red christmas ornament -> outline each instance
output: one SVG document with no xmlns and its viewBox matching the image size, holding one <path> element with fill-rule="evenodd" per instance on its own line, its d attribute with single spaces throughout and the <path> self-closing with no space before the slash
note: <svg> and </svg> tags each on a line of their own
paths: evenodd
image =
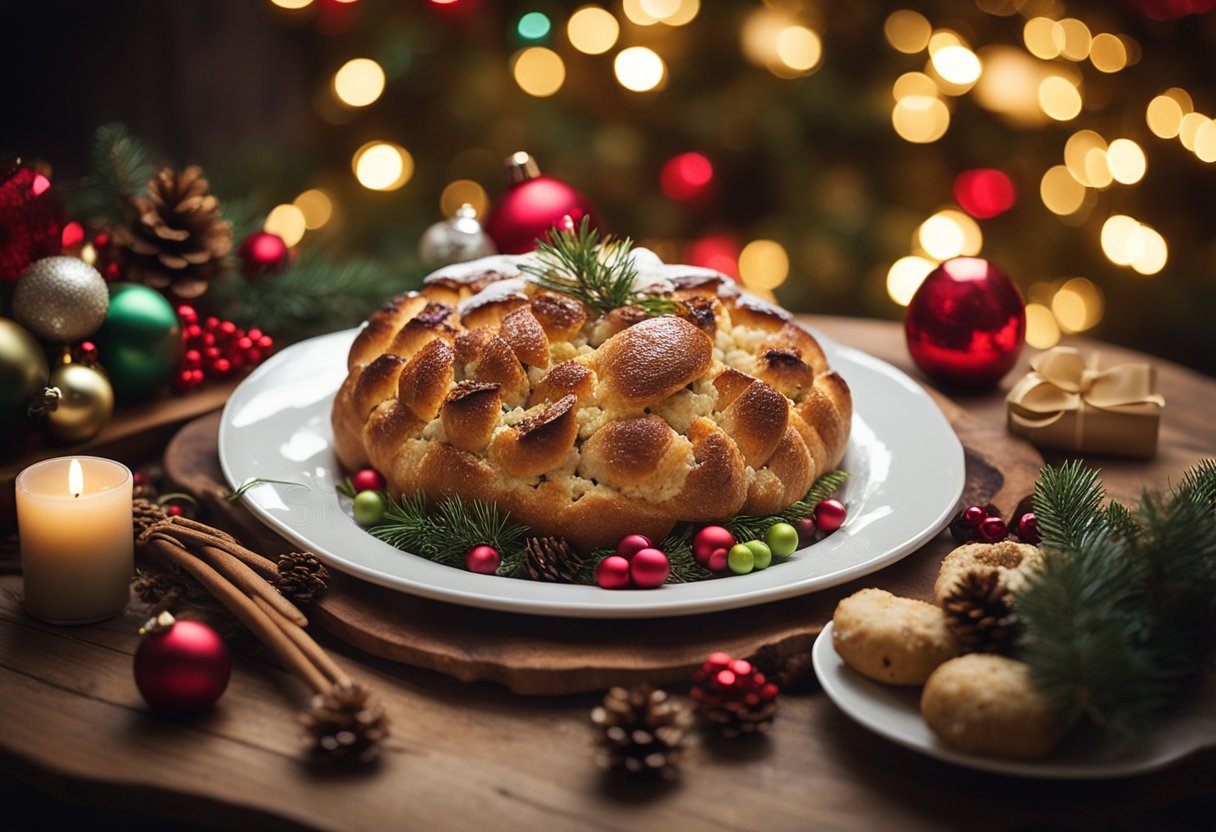
<svg viewBox="0 0 1216 832">
<path fill-rule="evenodd" d="M 833 498 L 829 498 L 821 501 L 816 507 L 814 513 L 815 526 L 825 534 L 830 534 L 840 528 L 846 520 L 847 510 L 843 503 Z"/>
<path fill-rule="evenodd" d="M 807 546 L 814 542 L 817 531 L 813 515 L 809 515 L 796 522 L 795 527 L 798 533 L 800 547 Z"/>
<path fill-rule="evenodd" d="M 604 589 L 614 590 L 627 588 L 630 583 L 630 561 L 618 555 L 612 555 L 601 560 L 596 569 L 596 579 L 599 586 Z"/>
<path fill-rule="evenodd" d="M 640 588 L 647 589 L 659 587 L 665 582 L 670 572 L 670 562 L 666 555 L 660 550 L 653 548 L 644 548 L 637 552 L 629 562 L 629 574 L 633 583 Z"/>
<path fill-rule="evenodd" d="M 378 471 L 373 468 L 364 468 L 354 474 L 351 478 L 352 485 L 357 493 L 369 490 L 383 490 L 387 487 L 385 479 Z"/>
<path fill-rule="evenodd" d="M 535 160 L 526 153 L 520 152 L 512 155 L 505 163 L 509 186 L 494 205 L 486 218 L 483 228 L 502 254 L 517 254 L 534 250 L 537 238 L 543 237 L 556 224 L 568 216 L 576 229 L 584 216 L 589 217 L 592 228 L 598 225 L 594 208 L 585 196 L 564 182 L 541 174 Z"/>
<path fill-rule="evenodd" d="M 1025 305 L 1021 293 L 1005 274 L 984 259 L 967 257 L 947 260 L 931 272 L 914 295 L 908 307 L 905 325 L 908 348 L 916 364 L 929 376 L 941 382 L 960 387 L 981 388 L 994 384 L 1012 368 L 1023 345 L 1026 327 Z"/>
<path fill-rule="evenodd" d="M 65 219 L 62 201 L 55 192 L 48 177 L 14 160 L 0 162 L 0 282 L 15 282 L 31 263 L 44 257 L 59 254 L 62 246 L 60 235 Z"/>
<path fill-rule="evenodd" d="M 978 525 L 978 536 L 981 541 L 987 543 L 995 543 L 1005 540 L 1008 536 L 1008 530 L 1004 521 L 998 516 L 988 516 Z"/>
<path fill-rule="evenodd" d="M 709 655 L 703 666 L 694 673 L 690 693 L 700 714 L 715 724 L 727 736 L 737 736 L 744 733 L 762 732 L 768 729 L 776 710 L 778 687 L 772 683 L 748 661 L 733 659 L 728 653 L 718 652 Z"/>
<path fill-rule="evenodd" d="M 707 526 L 698 531 L 691 541 L 692 554 L 697 563 L 705 567 L 715 552 L 720 549 L 728 550 L 737 543 L 734 537 L 728 530 L 720 526 Z"/>
<path fill-rule="evenodd" d="M 282 238 L 277 235 L 264 231 L 255 231 L 244 239 L 237 250 L 243 264 L 243 273 L 249 279 L 281 272 L 287 265 L 289 258 L 289 250 Z"/>
<path fill-rule="evenodd" d="M 652 547 L 652 541 L 644 535 L 639 535 L 635 534 L 626 536 L 618 543 L 617 550 L 618 555 L 627 560 L 631 559 L 638 552 L 644 549 Z"/>
<path fill-rule="evenodd" d="M 705 565 L 709 571 L 717 573 L 725 572 L 728 568 L 729 562 L 729 550 L 725 548 L 714 549 Z"/>
<path fill-rule="evenodd" d="M 479 545 L 474 547 L 465 556 L 465 566 L 468 571 L 480 574 L 494 574 L 499 567 L 501 560 L 499 552 L 493 547 L 486 545 Z"/>
<path fill-rule="evenodd" d="M 154 709 L 172 713 L 187 713 L 205 709 L 218 700 L 226 688 L 230 677 L 231 664 L 228 649 L 216 632 L 201 622 L 175 619 L 167 611 L 145 625 L 145 635 L 134 656 L 134 678 L 139 691 L 147 703 Z"/>
</svg>

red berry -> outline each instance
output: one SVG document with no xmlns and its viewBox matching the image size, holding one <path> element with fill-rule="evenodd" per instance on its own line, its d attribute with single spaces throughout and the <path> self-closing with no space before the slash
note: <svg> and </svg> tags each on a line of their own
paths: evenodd
<svg viewBox="0 0 1216 832">
<path fill-rule="evenodd" d="M 629 563 L 629 574 L 634 584 L 640 588 L 646 589 L 659 587 L 665 582 L 670 572 L 670 562 L 666 555 L 660 550 L 653 548 L 643 548 L 634 554 Z"/>
<path fill-rule="evenodd" d="M 737 542 L 729 531 L 720 526 L 708 526 L 701 529 L 693 538 L 691 543 L 692 553 L 696 562 L 702 566 L 706 565 L 715 551 L 719 549 L 729 550 Z"/>
<path fill-rule="evenodd" d="M 729 550 L 725 548 L 720 548 L 713 551 L 705 565 L 707 569 L 713 572 L 724 572 L 728 567 L 728 560 Z"/>
<path fill-rule="evenodd" d="M 630 582 L 630 561 L 618 555 L 612 555 L 603 559 L 598 565 L 596 571 L 596 579 L 599 586 L 604 589 L 614 590 L 628 587 Z"/>
<path fill-rule="evenodd" d="M 480 545 L 473 547 L 465 556 L 465 566 L 468 571 L 480 574 L 494 574 L 500 566 L 501 558 L 497 550 L 487 545 Z"/>
<path fill-rule="evenodd" d="M 184 513 L 181 505 L 171 504 L 165 507 L 165 513 L 170 516 L 180 516 Z"/>
<path fill-rule="evenodd" d="M 982 521 L 979 526 L 979 536 L 982 541 L 988 543 L 993 543 L 1005 540 L 1008 535 L 1008 531 L 1005 522 L 998 516 L 989 516 Z"/>
<path fill-rule="evenodd" d="M 1015 533 L 1022 542 L 1033 545 L 1038 545 L 1041 540 L 1041 533 L 1038 528 L 1037 519 L 1033 512 L 1027 512 L 1018 519 L 1015 529 Z"/>
<path fill-rule="evenodd" d="M 372 468 L 364 468 L 354 474 L 351 479 L 353 486 L 357 492 L 372 490 L 384 490 L 386 486 L 385 478 L 376 470 Z"/>
<path fill-rule="evenodd" d="M 816 527 L 825 534 L 829 534 L 840 528 L 846 520 L 847 514 L 847 509 L 840 501 L 833 498 L 822 500 L 815 509 L 814 516 Z"/>
<path fill-rule="evenodd" d="M 973 505 L 967 507 L 962 514 L 963 521 L 969 524 L 977 526 L 988 516 L 984 508 L 977 505 Z"/>
<path fill-rule="evenodd" d="M 816 528 L 813 516 L 808 515 L 800 520 L 795 524 L 799 539 L 799 546 L 805 546 L 809 545 L 814 541 L 816 533 Z"/>
<path fill-rule="evenodd" d="M 650 539 L 643 535 L 635 534 L 622 538 L 617 547 L 617 554 L 627 560 L 632 558 L 639 551 L 650 547 L 653 545 Z"/>
</svg>

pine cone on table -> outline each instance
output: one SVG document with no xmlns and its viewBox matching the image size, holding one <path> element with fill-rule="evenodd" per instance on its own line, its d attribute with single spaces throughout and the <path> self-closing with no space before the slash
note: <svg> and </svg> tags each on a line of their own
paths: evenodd
<svg viewBox="0 0 1216 832">
<path fill-rule="evenodd" d="M 998 653 L 1003 652 L 1012 646 L 1020 627 L 1017 615 L 1014 610 L 1012 593 L 1006 588 L 997 570 L 969 570 L 960 578 L 942 602 L 947 624 L 966 652 Z"/>
<path fill-rule="evenodd" d="M 305 741 L 315 756 L 341 761 L 369 763 L 378 755 L 381 741 L 388 736 L 388 719 L 383 707 L 365 687 L 354 681 L 336 682 L 328 692 L 315 695 L 299 718 L 306 731 Z"/>
<path fill-rule="evenodd" d="M 605 770 L 616 773 L 655 776 L 665 779 L 673 779 L 685 751 L 685 740 L 692 716 L 687 706 L 672 700 L 667 693 L 645 684 L 628 689 L 616 687 L 609 690 L 600 706 L 593 709 L 590 719 L 600 731 L 597 761 Z"/>
<path fill-rule="evenodd" d="M 569 583 L 575 582 L 584 564 L 585 559 L 570 547 L 564 539 L 559 537 L 531 537 L 524 547 L 522 565 L 527 576 L 534 580 L 550 582 Z"/>
<path fill-rule="evenodd" d="M 327 588 L 329 576 L 328 570 L 315 555 L 307 552 L 297 552 L 281 555 L 277 561 L 278 578 L 276 584 L 280 593 L 298 605 L 307 605 L 324 593 Z"/>
<path fill-rule="evenodd" d="M 222 216 L 218 199 L 209 192 L 209 184 L 200 166 L 192 165 L 180 172 L 164 167 L 149 184 L 148 195 L 129 197 L 124 206 L 124 222 L 114 231 L 114 242 L 127 253 L 127 266 L 130 277 L 158 289 L 168 290 L 179 298 L 188 299 L 200 297 L 223 269 L 225 257 L 232 249 L 232 229 Z"/>
</svg>

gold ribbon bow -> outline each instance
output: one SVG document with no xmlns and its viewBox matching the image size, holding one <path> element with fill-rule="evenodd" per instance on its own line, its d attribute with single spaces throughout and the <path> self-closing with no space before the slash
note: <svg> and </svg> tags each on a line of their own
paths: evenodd
<svg viewBox="0 0 1216 832">
<path fill-rule="evenodd" d="M 1070 448 L 1082 450 L 1087 427 L 1086 411 L 1090 409 L 1133 416 L 1157 416 L 1164 405 L 1164 398 L 1156 392 L 1156 367 L 1146 363 L 1120 365 L 1106 370 L 1098 370 L 1099 355 L 1092 352 L 1087 360 L 1075 347 L 1057 347 L 1036 356 L 1031 362 L 1031 371 L 1014 386 L 1007 397 L 1010 425 L 1018 433 L 1038 432 L 1059 422 L 1069 414 L 1075 415 Z M 1116 450 L 1118 437 L 1109 437 L 1114 441 L 1102 443 L 1105 450 Z"/>
</svg>

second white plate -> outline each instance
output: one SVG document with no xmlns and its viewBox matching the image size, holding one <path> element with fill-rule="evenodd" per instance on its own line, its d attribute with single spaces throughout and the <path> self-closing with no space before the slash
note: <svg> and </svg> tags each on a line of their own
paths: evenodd
<svg viewBox="0 0 1216 832">
<path fill-rule="evenodd" d="M 332 450 L 330 412 L 334 395 L 347 373 L 346 356 L 357 329 L 308 339 L 274 356 L 243 381 L 225 406 L 219 434 L 219 457 L 225 475 L 234 488 L 252 478 L 283 480 L 301 485 L 259 484 L 243 496 L 250 509 L 276 531 L 315 553 L 329 565 L 379 585 L 454 603 L 523 613 L 594 618 L 645 618 L 708 612 L 763 603 L 834 586 L 885 567 L 918 548 L 947 523 L 964 485 L 963 447 L 939 409 L 919 385 L 894 367 L 862 352 L 821 339 L 833 367 L 847 380 L 853 395 L 855 413 L 849 445 L 841 467 L 852 473 L 840 496 L 849 508 L 848 521 L 834 534 L 761 572 L 687 584 L 669 584 L 654 590 L 606 591 L 593 586 L 551 584 L 476 574 L 431 562 L 381 543 L 353 522 L 348 501 L 340 498 L 334 488 L 345 477 Z"/>
</svg>

